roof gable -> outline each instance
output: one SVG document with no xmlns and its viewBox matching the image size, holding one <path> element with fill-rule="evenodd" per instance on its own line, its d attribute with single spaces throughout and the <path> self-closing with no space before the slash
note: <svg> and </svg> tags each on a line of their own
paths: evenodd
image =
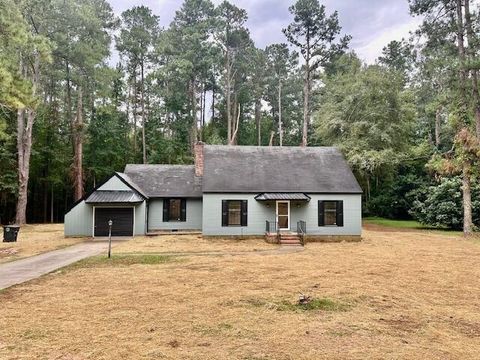
<svg viewBox="0 0 480 360">
<path fill-rule="evenodd" d="M 148 198 L 142 190 L 136 185 L 123 173 L 116 172 L 88 193 L 78 200 L 73 203 L 67 210 L 65 214 L 69 213 L 73 208 L 83 201 L 89 198 L 92 194 L 98 190 L 101 191 L 124 191 L 130 189 L 134 192 L 138 193 L 144 200 Z"/>
</svg>

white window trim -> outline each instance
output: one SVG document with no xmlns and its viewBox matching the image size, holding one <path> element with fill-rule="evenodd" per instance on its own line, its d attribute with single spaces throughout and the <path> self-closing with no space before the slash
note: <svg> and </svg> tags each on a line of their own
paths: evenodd
<svg viewBox="0 0 480 360">
<path fill-rule="evenodd" d="M 279 221 L 278 207 L 279 203 L 287 203 L 288 205 L 288 227 L 286 228 L 278 229 L 281 230 L 285 230 L 289 231 L 291 228 L 291 223 L 290 204 L 290 200 L 277 200 L 276 203 L 276 218 L 277 226 L 279 226 Z"/>
</svg>

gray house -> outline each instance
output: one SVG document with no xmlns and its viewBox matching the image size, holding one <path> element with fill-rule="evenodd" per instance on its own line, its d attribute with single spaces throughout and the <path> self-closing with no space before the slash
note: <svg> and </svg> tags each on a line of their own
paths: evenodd
<svg viewBox="0 0 480 360">
<path fill-rule="evenodd" d="M 301 240 L 359 240 L 361 233 L 361 189 L 339 149 L 328 147 L 270 147 L 205 145 L 200 143 L 195 146 L 195 165 L 127 165 L 123 173 L 116 173 L 73 206 L 65 216 L 65 236 L 108 236 L 108 219 L 113 221 L 112 236 L 130 236 L 182 231 L 199 231 L 205 236 L 237 237 L 266 236 L 267 240 L 276 242 L 295 243 Z"/>
</svg>

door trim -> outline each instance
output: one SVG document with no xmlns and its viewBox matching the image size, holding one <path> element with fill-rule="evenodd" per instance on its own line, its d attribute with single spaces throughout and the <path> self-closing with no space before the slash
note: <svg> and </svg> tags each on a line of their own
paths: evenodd
<svg viewBox="0 0 480 360">
<path fill-rule="evenodd" d="M 279 231 L 280 230 L 290 230 L 291 226 L 290 221 L 291 223 L 290 205 L 290 200 L 277 200 L 276 203 L 276 218 L 277 226 L 279 227 Z M 279 219 L 278 208 L 279 203 L 286 203 L 289 205 L 287 206 L 288 212 L 287 216 L 288 222 L 288 227 L 286 228 L 282 228 L 280 229 L 279 224 L 278 217 Z M 286 215 L 281 215 L 284 216 Z"/>
</svg>

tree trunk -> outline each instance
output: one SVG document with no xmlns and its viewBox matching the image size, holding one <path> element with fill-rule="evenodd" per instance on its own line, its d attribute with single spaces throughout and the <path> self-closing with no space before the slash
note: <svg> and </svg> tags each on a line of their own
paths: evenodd
<svg viewBox="0 0 480 360">
<path fill-rule="evenodd" d="M 80 200 L 83 196 L 83 93 L 82 88 L 81 86 L 78 87 L 77 104 L 77 110 L 73 128 L 74 130 L 73 134 L 74 150 L 74 162 L 73 166 L 74 180 L 74 200 L 76 201 Z"/>
<path fill-rule="evenodd" d="M 16 223 L 21 225 L 26 223 L 26 212 L 28 197 L 28 189 L 30 162 L 32 143 L 32 132 L 36 114 L 34 109 L 28 108 L 17 110 L 17 141 L 18 163 L 18 197 L 16 207 Z M 36 95 L 38 86 L 40 79 L 40 55 L 35 52 L 31 76 L 32 84 L 32 96 Z M 20 65 L 20 70 L 24 77 L 28 78 L 28 71 L 26 65 L 22 62 Z"/>
<path fill-rule="evenodd" d="M 143 164 L 146 164 L 147 162 L 146 144 L 145 127 L 146 122 L 145 119 L 145 107 L 144 94 L 145 90 L 144 85 L 144 64 L 142 60 L 141 65 L 141 104 L 142 118 L 141 116 L 142 124 L 142 148 L 143 160 Z"/>
<path fill-rule="evenodd" d="M 53 223 L 54 221 L 54 190 L 53 185 L 51 185 L 50 208 L 50 223 Z"/>
<path fill-rule="evenodd" d="M 463 166 L 462 182 L 463 204 L 464 213 L 463 226 L 463 231 L 465 236 L 471 235 L 473 230 L 472 212 L 471 189 L 471 181 L 470 164 L 466 163 Z"/>
<path fill-rule="evenodd" d="M 206 95 L 207 91 L 205 87 L 205 84 L 203 84 L 203 90 L 202 107 L 202 122 L 201 124 L 202 130 L 205 125 L 206 111 Z M 201 138 L 200 140 L 202 140 Z"/>
<path fill-rule="evenodd" d="M 48 189 L 49 189 L 47 181 L 46 180 L 43 184 L 43 223 L 47 223 L 48 215 Z"/>
<path fill-rule="evenodd" d="M 133 84 L 134 88 L 133 95 L 134 93 L 133 106 L 133 126 L 134 156 L 134 161 L 136 161 L 137 149 L 137 99 L 138 93 L 136 77 L 136 70 L 134 70 Z"/>
<path fill-rule="evenodd" d="M 230 53 L 228 49 L 227 48 L 226 59 L 226 88 L 225 93 L 226 91 L 226 101 L 227 123 L 227 129 L 228 145 L 233 145 L 232 132 L 232 124 L 231 101 L 231 74 Z"/>
<path fill-rule="evenodd" d="M 466 110 L 466 105 L 465 101 L 466 97 L 466 84 L 467 76 L 465 67 L 466 63 L 466 59 L 464 41 L 464 30 L 463 19 L 462 4 L 462 0 L 456 0 L 457 22 L 457 42 L 459 61 L 460 65 L 459 70 L 459 86 L 462 105 L 463 109 L 465 112 L 462 116 L 465 120 Z"/>
<path fill-rule="evenodd" d="M 257 140 L 258 146 L 261 146 L 261 101 L 258 97 L 255 101 L 255 118 L 257 134 Z"/>
<path fill-rule="evenodd" d="M 28 196 L 28 188 L 31 150 L 32 144 L 32 130 L 35 117 L 35 112 L 30 109 L 22 109 L 17 111 L 17 141 L 18 163 L 18 196 L 16 208 L 16 223 L 21 225 L 26 223 L 26 212 Z"/>
<path fill-rule="evenodd" d="M 236 145 L 237 143 L 237 136 L 239 128 L 240 119 L 241 113 L 241 106 L 242 105 L 238 104 L 236 93 L 234 99 L 233 103 L 234 107 L 234 112 L 232 115 L 232 119 L 233 121 L 232 126 L 232 130 L 231 141 L 228 145 Z"/>
<path fill-rule="evenodd" d="M 282 92 L 282 83 L 280 79 L 279 78 L 278 95 L 278 118 L 279 138 L 279 146 L 283 146 L 283 139 L 282 120 L 282 104 L 281 100 Z"/>
<path fill-rule="evenodd" d="M 469 50 L 470 58 L 470 62 L 473 63 L 476 61 L 476 53 L 475 51 L 477 47 L 476 40 L 472 24 L 472 20 L 470 10 L 470 0 L 464 0 L 465 8 L 465 22 L 467 33 L 467 38 L 470 51 Z M 474 109 L 475 121 L 476 135 L 479 140 L 480 138 L 480 96 L 478 86 L 478 71 L 475 67 L 471 69 L 472 79 L 472 91 L 474 103 Z"/>
<path fill-rule="evenodd" d="M 198 116 L 197 107 L 197 100 L 196 87 L 196 83 L 195 79 L 191 79 L 190 84 L 190 92 L 191 114 L 192 119 L 191 130 L 191 137 L 190 142 L 191 142 L 190 146 L 193 154 L 194 148 L 194 147 L 197 141 L 198 131 L 198 121 L 197 114 Z"/>
<path fill-rule="evenodd" d="M 461 113 L 462 122 L 461 126 L 456 126 L 458 127 L 457 131 L 460 131 L 462 127 L 468 124 L 468 105 L 466 101 L 466 84 L 467 80 L 465 47 L 464 42 L 464 32 L 465 30 L 463 21 L 462 0 L 456 0 L 457 26 L 457 40 L 458 54 L 460 66 L 459 73 L 460 105 L 462 109 L 462 115 Z M 463 229 L 465 236 L 472 234 L 472 214 L 471 191 L 471 179 L 470 166 L 465 158 L 463 161 L 462 187 L 464 216 L 463 223 Z"/>
<path fill-rule="evenodd" d="M 66 67 L 66 83 L 67 87 L 66 96 L 66 102 L 67 120 L 71 125 L 72 123 L 72 109 L 71 90 L 70 69 L 69 63 L 67 61 L 65 65 Z M 73 129 L 71 129 L 72 131 L 73 133 Z"/>
<path fill-rule="evenodd" d="M 306 42 L 307 42 L 306 49 L 306 55 L 305 59 L 306 61 L 305 65 L 304 84 L 304 106 L 302 138 L 301 146 L 307 146 L 308 142 L 308 126 L 310 122 L 310 104 L 309 100 L 310 94 L 310 86 L 311 88 L 310 81 L 311 81 L 310 76 L 310 35 L 307 29 Z"/>
<path fill-rule="evenodd" d="M 308 69 L 305 74 L 304 85 L 304 113 L 303 120 L 302 139 L 301 146 L 305 147 L 308 143 L 308 121 L 309 113 L 308 115 L 309 103 L 309 82 L 308 77 L 309 79 Z"/>
<path fill-rule="evenodd" d="M 436 111 L 435 122 L 435 144 L 437 148 L 440 146 L 441 140 L 440 138 L 441 134 L 441 116 L 442 108 L 440 107 L 438 107 Z"/>
<path fill-rule="evenodd" d="M 212 110 L 212 115 L 211 120 L 214 120 L 215 116 L 215 87 L 213 87 L 212 90 L 212 107 L 211 112 Z"/>
<path fill-rule="evenodd" d="M 273 130 L 272 130 L 270 134 L 269 145 L 271 148 L 273 145 L 273 141 L 275 133 Z"/>
</svg>

